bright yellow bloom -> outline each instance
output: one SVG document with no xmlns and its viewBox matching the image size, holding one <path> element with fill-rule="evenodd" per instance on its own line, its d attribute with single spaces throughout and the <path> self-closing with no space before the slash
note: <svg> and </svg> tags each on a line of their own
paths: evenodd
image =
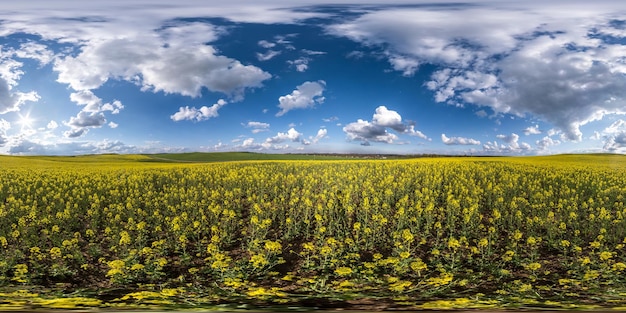
<svg viewBox="0 0 626 313">
<path fill-rule="evenodd" d="M 448 240 L 448 248 L 455 250 L 459 248 L 460 246 L 460 244 L 458 240 L 452 237 Z"/>
<path fill-rule="evenodd" d="M 537 269 L 541 268 L 541 264 L 537 262 L 533 262 L 525 266 L 527 270 L 534 271 L 539 270 Z"/>
<path fill-rule="evenodd" d="M 340 267 L 336 269 L 335 268 L 335 273 L 339 275 L 340 276 L 347 276 L 353 273 L 353 270 L 349 267 Z"/>
<path fill-rule="evenodd" d="M 51 256 L 53 259 L 58 258 L 60 258 L 62 254 L 61 249 L 58 247 L 52 247 L 49 252 Z"/>
<path fill-rule="evenodd" d="M 604 261 L 608 260 L 612 258 L 612 253 L 608 251 L 604 251 L 600 253 L 599 256 L 602 261 Z"/>
</svg>

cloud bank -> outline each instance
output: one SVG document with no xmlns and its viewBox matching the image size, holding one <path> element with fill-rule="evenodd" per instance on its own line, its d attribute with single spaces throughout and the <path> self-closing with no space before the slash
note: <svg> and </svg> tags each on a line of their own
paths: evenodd
<svg viewBox="0 0 626 313">
<path fill-rule="evenodd" d="M 385 7 L 370 10 L 352 20 L 327 26 L 328 33 L 349 38 L 368 46 L 377 46 L 382 49 L 392 68 L 406 76 L 412 76 L 424 63 L 443 67 L 434 73 L 426 85 L 433 93 L 436 101 L 462 107 L 467 104 L 491 108 L 496 114 L 531 115 L 553 124 L 562 131 L 565 139 L 579 142 L 582 138 L 580 127 L 610 114 L 626 114 L 626 64 L 623 57 L 626 53 L 626 46 L 621 43 L 626 36 L 621 19 L 626 9 L 615 2 L 601 1 L 594 5 L 581 2 L 531 2 L 515 3 L 502 1 L 488 4 L 480 2 L 450 4 L 450 10 L 443 10 L 437 5 L 427 5 L 403 8 Z"/>
</svg>

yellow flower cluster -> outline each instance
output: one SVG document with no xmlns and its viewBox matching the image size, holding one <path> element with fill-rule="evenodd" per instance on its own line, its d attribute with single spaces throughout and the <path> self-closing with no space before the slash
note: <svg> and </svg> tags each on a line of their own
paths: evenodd
<svg viewBox="0 0 626 313">
<path fill-rule="evenodd" d="M 485 280 L 506 294 L 555 293 L 541 288 L 567 288 L 567 292 L 624 288 L 626 229 L 626 162 L 613 158 L 611 163 L 579 162 L 564 156 L 557 160 L 546 158 L 444 158 L 373 161 L 308 161 L 244 162 L 204 164 L 176 164 L 128 162 L 93 164 L 49 160 L 31 164 L 29 159 L 0 163 L 0 285 L 61 282 L 71 275 L 81 281 L 113 285 L 138 283 L 216 285 L 256 298 L 282 296 L 278 287 L 289 283 L 303 291 L 358 288 L 396 293 L 432 292 L 438 297 L 455 288 L 483 288 Z"/>
</svg>

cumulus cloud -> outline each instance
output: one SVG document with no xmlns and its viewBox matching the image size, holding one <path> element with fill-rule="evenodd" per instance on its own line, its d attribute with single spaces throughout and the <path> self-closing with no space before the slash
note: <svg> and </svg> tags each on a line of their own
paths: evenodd
<svg viewBox="0 0 626 313">
<path fill-rule="evenodd" d="M 46 128 L 52 130 L 58 128 L 58 123 L 53 120 L 52 120 L 47 124 Z"/>
<path fill-rule="evenodd" d="M 535 126 L 530 126 L 524 129 L 524 134 L 527 135 L 532 135 L 541 134 L 541 132 L 538 125 L 533 125 Z"/>
<path fill-rule="evenodd" d="M 248 138 L 244 140 L 241 146 L 244 148 L 257 148 L 255 147 L 259 146 L 254 143 L 254 138 Z"/>
<path fill-rule="evenodd" d="M 504 142 L 504 144 L 500 144 L 495 141 L 491 142 L 491 141 L 486 142 L 483 146 L 483 150 L 488 152 L 497 153 L 525 153 L 531 152 L 532 148 L 529 143 L 523 142 L 519 142 L 519 135 L 512 133 L 509 135 L 500 134 L 495 137 Z"/>
<path fill-rule="evenodd" d="M 95 113 L 91 113 L 84 111 L 80 111 L 76 117 L 71 117 L 67 124 L 70 126 L 79 128 L 82 127 L 99 127 L 106 123 L 105 115 L 100 112 Z"/>
<path fill-rule="evenodd" d="M 362 145 L 370 145 L 370 141 L 386 143 L 392 143 L 399 138 L 398 136 L 387 131 L 387 127 L 399 133 L 419 137 L 427 140 L 431 140 L 426 135 L 415 129 L 412 123 L 408 124 L 403 122 L 400 114 L 394 110 L 390 110 L 385 106 L 379 106 L 376 109 L 371 122 L 360 119 L 355 122 L 347 124 L 343 129 L 347 136 L 348 140 L 353 141 L 360 141 Z"/>
<path fill-rule="evenodd" d="M 435 101 L 460 106 L 467 104 L 490 108 L 497 114 L 532 115 L 552 124 L 562 131 L 565 140 L 577 141 L 582 139 L 581 126 L 610 114 L 626 114 L 626 67 L 623 61 L 626 48 L 618 38 L 623 38 L 623 28 L 611 21 L 620 20 L 625 10 L 608 1 L 600 1 L 596 4 L 577 2 L 564 11 L 561 2 L 540 3 L 533 1 L 526 4 L 518 3 L 514 6 L 509 2 L 495 2 L 488 5 L 457 5 L 454 10 L 443 10 L 437 5 L 402 8 L 388 7 L 367 11 L 355 19 L 328 26 L 328 33 L 349 38 L 368 46 L 380 48 L 394 69 L 405 75 L 411 75 L 423 64 L 432 64 L 443 68 L 435 72 L 425 86 L 434 92 Z"/>
<path fill-rule="evenodd" d="M 321 129 L 319 129 L 315 137 L 311 138 L 311 140 L 314 144 L 318 142 L 322 139 L 326 137 L 327 137 L 327 133 L 328 133 L 327 129 L 323 128 Z"/>
<path fill-rule="evenodd" d="M 116 100 L 111 103 L 105 103 L 101 108 L 102 111 L 110 111 L 112 115 L 113 114 L 117 114 L 121 111 L 120 110 L 124 108 L 124 105 L 118 100 Z"/>
<path fill-rule="evenodd" d="M 482 143 L 479 141 L 474 139 L 462 137 L 448 137 L 444 134 L 442 132 L 441 137 L 441 139 L 444 144 L 449 145 L 479 145 Z"/>
<path fill-rule="evenodd" d="M 194 45 L 181 44 L 177 41 L 163 41 L 152 34 L 130 38 L 111 38 L 87 42 L 76 56 L 66 55 L 55 60 L 54 69 L 58 74 L 58 82 L 68 84 L 73 90 L 92 90 L 101 86 L 110 79 L 117 79 L 129 81 L 141 86 L 144 91 L 172 93 L 193 97 L 200 97 L 202 88 L 206 88 L 210 91 L 223 93 L 234 99 L 242 99 L 245 89 L 260 87 L 263 81 L 269 79 L 271 75 L 257 67 L 250 65 L 244 65 L 238 61 L 218 54 L 212 46 L 198 43 Z M 184 44 L 190 40 L 182 40 Z"/>
<path fill-rule="evenodd" d="M 88 132 L 90 130 L 89 129 L 85 127 L 80 127 L 82 128 L 72 128 L 69 130 L 64 132 L 64 136 L 68 138 L 77 138 L 82 136 Z"/>
<path fill-rule="evenodd" d="M 343 128 L 343 130 L 347 135 L 348 140 L 353 141 L 360 141 L 362 145 L 370 145 L 370 141 L 388 143 L 393 143 L 393 141 L 398 139 L 398 136 L 392 133 L 387 132 L 386 128 L 364 120 L 358 119 L 357 122 L 350 123 Z"/>
<path fill-rule="evenodd" d="M 111 103 L 102 103 L 102 99 L 97 96 L 90 90 L 80 90 L 70 94 L 70 100 L 83 107 L 76 117 L 71 117 L 69 122 L 64 123 L 72 128 L 64 133 L 65 137 L 70 138 L 76 138 L 86 134 L 89 128 L 98 128 L 106 123 L 104 112 L 110 112 L 117 115 L 124 106 L 119 100 L 116 100 Z M 110 121 L 109 125 L 111 128 L 115 128 L 119 125 Z M 54 126 L 49 123 L 47 128 L 52 129 L 50 126 Z"/>
<path fill-rule="evenodd" d="M 314 82 L 308 81 L 300 85 L 290 94 L 280 97 L 278 106 L 281 110 L 275 116 L 281 116 L 291 110 L 309 108 L 319 104 L 323 103 L 325 99 L 323 95 L 326 83 L 322 80 Z"/>
<path fill-rule="evenodd" d="M 268 144 L 275 144 L 282 143 L 286 141 L 296 142 L 300 142 L 302 134 L 293 128 L 290 128 L 287 132 L 283 133 L 281 132 L 277 133 L 277 135 L 266 139 L 265 143 Z"/>
<path fill-rule="evenodd" d="M 402 122 L 402 118 L 398 112 L 388 109 L 384 106 L 380 106 L 376 108 L 376 109 L 372 119 L 372 123 L 384 127 L 388 127 L 393 129 L 399 132 L 404 132 L 407 126 Z"/>
<path fill-rule="evenodd" d="M 226 100 L 220 99 L 216 103 L 209 107 L 203 106 L 200 108 L 191 107 L 187 106 L 179 108 L 179 111 L 169 117 L 174 121 L 180 121 L 187 120 L 198 121 L 202 121 L 219 116 L 218 111 L 219 109 L 227 104 Z"/>
<path fill-rule="evenodd" d="M 541 139 L 536 141 L 536 146 L 538 150 L 543 151 L 547 150 L 550 147 L 558 145 L 562 142 L 561 141 L 553 139 L 548 136 L 546 136 Z"/>
<path fill-rule="evenodd" d="M 71 117 L 69 121 L 64 123 L 65 125 L 70 127 L 70 130 L 64 132 L 64 136 L 68 138 L 76 138 L 80 137 L 84 135 L 88 132 L 90 128 L 99 128 L 105 124 L 106 120 L 105 115 L 101 112 L 89 112 L 83 110 L 78 113 L 77 116 Z"/>
<path fill-rule="evenodd" d="M 89 90 L 82 90 L 70 94 L 70 100 L 80 105 L 85 105 L 82 111 L 91 112 L 96 112 L 100 111 L 100 105 L 102 104 L 102 100 L 94 94 Z"/>
</svg>

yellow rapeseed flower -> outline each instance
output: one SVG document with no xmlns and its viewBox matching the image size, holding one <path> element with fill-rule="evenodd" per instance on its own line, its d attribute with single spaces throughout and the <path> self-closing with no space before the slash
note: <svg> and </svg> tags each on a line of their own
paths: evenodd
<svg viewBox="0 0 626 313">
<path fill-rule="evenodd" d="M 353 273 L 353 270 L 349 267 L 340 267 L 336 269 L 335 268 L 335 273 L 339 275 L 340 276 L 347 276 Z"/>
<path fill-rule="evenodd" d="M 600 253 L 599 256 L 602 261 L 606 261 L 612 258 L 612 253 L 608 251 L 604 251 Z"/>
</svg>

